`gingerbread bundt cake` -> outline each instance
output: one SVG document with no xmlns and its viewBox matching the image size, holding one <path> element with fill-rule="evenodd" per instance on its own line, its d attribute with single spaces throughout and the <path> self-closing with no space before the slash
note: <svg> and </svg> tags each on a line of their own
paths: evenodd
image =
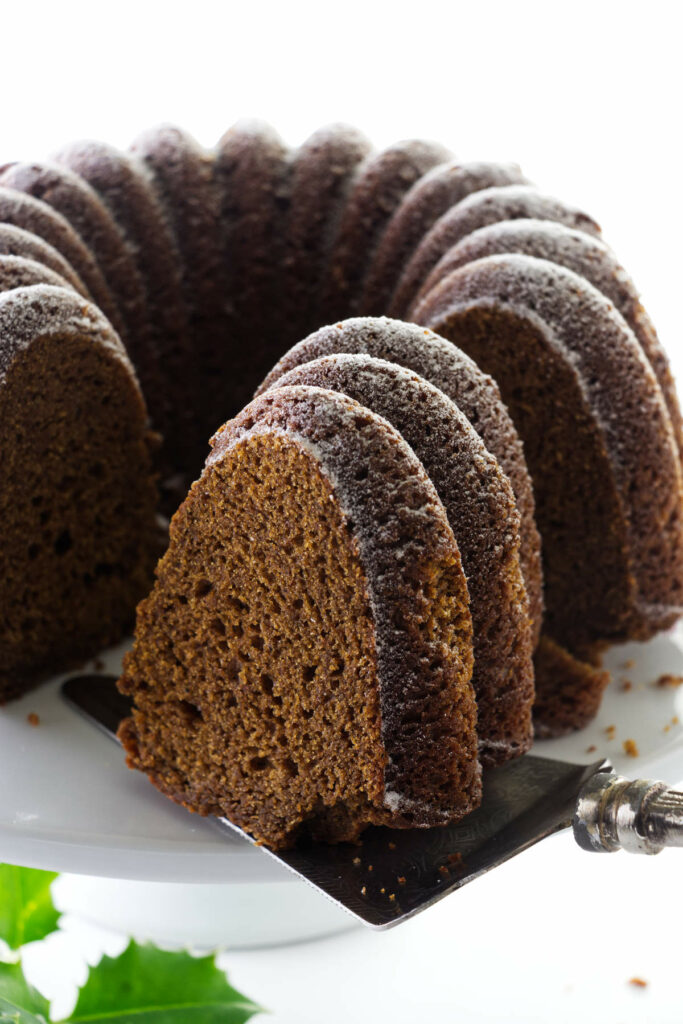
<svg viewBox="0 0 683 1024">
<path fill-rule="evenodd" d="M 145 590 L 156 546 L 147 424 L 134 368 L 161 448 L 154 454 L 164 512 L 178 507 L 192 479 L 203 473 L 177 514 L 169 556 L 139 617 L 136 647 L 125 676 L 136 695 L 134 723 L 126 733 L 130 756 L 167 790 L 197 809 L 227 808 L 269 842 L 288 843 L 301 828 L 340 838 L 374 819 L 409 823 L 399 792 L 417 801 L 414 823 L 451 819 L 476 803 L 478 766 L 469 716 L 433 719 L 410 707 L 418 692 L 471 693 L 466 665 L 474 650 L 481 756 L 487 762 L 523 751 L 529 741 L 529 645 L 536 645 L 536 729 L 550 735 L 583 725 L 596 711 L 607 678 L 595 662 L 603 645 L 665 629 L 682 612 L 681 418 L 668 363 L 630 280 L 605 244 L 592 217 L 530 186 L 516 165 L 458 162 L 441 146 L 412 139 L 376 154 L 357 130 L 337 125 L 320 130 L 294 152 L 261 122 L 241 122 L 209 152 L 171 125 L 141 135 L 126 154 L 98 142 L 65 146 L 51 162 L 5 165 L 0 172 L 0 280 L 2 307 L 0 409 L 12 409 L 2 459 L 31 441 L 36 470 L 7 476 L 4 513 L 15 531 L 0 538 L 0 560 L 16 559 L 0 610 L 0 648 L 13 653 L 0 667 L 5 695 L 120 636 Z M 449 514 L 470 580 L 467 600 L 476 628 L 469 641 L 459 632 L 450 654 L 418 662 L 406 653 L 416 688 L 399 696 L 380 663 L 365 677 L 368 715 L 356 737 L 369 754 L 353 774 L 351 747 L 336 744 L 341 779 L 356 781 L 340 792 L 285 751 L 276 692 L 233 661 L 223 697 L 215 674 L 204 704 L 170 689 L 168 728 L 135 682 L 164 640 L 182 645 L 195 696 L 202 672 L 197 637 L 215 625 L 213 672 L 231 645 L 195 595 L 156 605 L 181 562 L 193 579 L 191 532 L 197 522 L 197 566 L 211 548 L 203 523 L 217 519 L 225 558 L 235 560 L 248 539 L 227 522 L 245 523 L 245 509 L 222 504 L 216 481 L 248 470 L 236 453 L 263 445 L 264 465 L 293 458 L 292 483 L 318 481 L 301 495 L 284 486 L 270 524 L 274 544 L 291 529 L 284 512 L 306 498 L 310 523 L 329 515 L 358 581 L 371 571 L 368 552 L 350 531 L 344 495 L 330 476 L 327 449 L 288 437 L 291 387 L 324 417 L 363 402 L 340 430 L 350 450 L 361 450 L 367 421 L 420 452 L 434 481 L 431 485 L 414 452 L 404 458 L 406 489 L 432 487 L 423 526 L 439 535 Z M 265 717 L 258 733 L 270 754 L 234 752 L 232 783 L 220 790 L 216 738 L 228 719 L 242 737 L 251 712 L 245 686 Z M 310 695 L 334 694 L 337 676 L 325 669 L 305 678 L 306 663 L 290 655 L 286 668 L 302 707 L 289 707 L 295 737 L 314 734 L 303 725 Z M 353 608 L 371 608 L 338 640 L 366 653 L 379 636 L 372 586 L 355 591 Z M 62 453 L 61 476 L 28 427 L 33 403 L 39 424 L 57 409 L 51 438 Z M 285 372 L 293 375 L 225 428 L 203 472 L 207 439 L 251 398 L 257 386 L 272 387 Z M 59 365 L 52 306 L 35 298 L 57 292 L 72 312 Z M 419 612 L 438 630 L 442 595 L 423 588 Z M 235 604 L 223 612 L 226 628 L 245 629 L 258 613 Z M 297 761 L 302 813 L 297 816 L 282 792 Z M 202 788 L 199 734 L 211 741 L 212 781 Z M 45 588 L 30 584 L 21 552 L 37 564 L 45 556 Z M 103 459 L 91 457 L 90 443 L 113 452 L 86 484 L 78 473 Z M 307 549 L 308 569 L 296 585 L 310 595 L 321 585 Z M 298 563 L 293 548 L 276 555 L 283 580 Z M 290 653 L 302 617 L 290 616 L 281 626 Z M 441 467 L 429 437 L 436 427 L 451 458 Z M 400 744 L 393 733 L 391 701 L 406 712 Z M 67 524 L 53 537 L 44 502 Z M 104 514 L 99 484 L 121 497 Z M 12 601 L 18 585 L 26 587 L 22 619 Z M 420 752 L 415 738 L 429 718 L 430 740 Z M 251 564 L 262 589 L 268 582 L 258 556 Z M 89 386 L 75 387 L 78 352 Z M 31 341 L 15 362 L 17 330 Z M 382 517 L 363 528 L 384 538 Z M 20 506 L 42 511 L 15 516 L 14 490 Z M 83 422 L 85 403 L 93 420 L 92 437 Z M 108 366 L 97 378 L 89 360 Z M 95 410 L 95 388 L 107 399 Z M 87 616 L 98 607 L 100 628 Z M 331 486 L 332 502 L 317 506 Z"/>
<path fill-rule="evenodd" d="M 121 689 L 135 698 L 135 710 L 119 731 L 131 765 L 143 769 L 161 790 L 195 810 L 226 816 L 272 848 L 290 845 L 302 832 L 331 840 L 352 839 L 370 822 L 405 827 L 455 821 L 478 803 L 480 784 L 472 687 L 472 632 L 467 587 L 454 537 L 435 489 L 410 447 L 388 423 L 346 396 L 317 388 L 287 386 L 257 399 L 216 435 L 206 468 L 172 521 L 170 547 L 158 566 L 156 586 L 138 610 L 135 646 L 125 660 Z"/>
</svg>

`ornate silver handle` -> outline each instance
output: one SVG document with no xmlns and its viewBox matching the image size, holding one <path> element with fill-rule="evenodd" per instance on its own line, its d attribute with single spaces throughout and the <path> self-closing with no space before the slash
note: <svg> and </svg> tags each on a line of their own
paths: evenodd
<svg viewBox="0 0 683 1024">
<path fill-rule="evenodd" d="M 683 847 L 683 793 L 670 789 L 665 783 L 648 780 L 629 780 L 611 772 L 599 772 L 591 777 L 580 790 L 573 821 L 574 838 L 583 849 L 594 852 L 612 852 L 623 849 L 633 853 L 656 854 L 666 847 Z"/>
</svg>

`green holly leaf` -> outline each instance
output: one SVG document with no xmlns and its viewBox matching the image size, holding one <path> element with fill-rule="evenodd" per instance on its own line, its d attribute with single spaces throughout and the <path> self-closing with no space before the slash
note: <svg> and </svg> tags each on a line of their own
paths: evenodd
<svg viewBox="0 0 683 1024">
<path fill-rule="evenodd" d="M 110 1024 L 228 1024 L 243 1024 L 262 1009 L 230 986 L 223 972 L 216 967 L 213 956 L 195 958 L 184 952 L 165 952 L 151 945 L 140 945 L 132 942 L 118 958 L 103 957 L 99 964 L 90 970 L 88 978 L 80 993 L 70 1023 L 106 1021 Z"/>
<path fill-rule="evenodd" d="M 0 1024 L 48 1024 L 49 1003 L 41 994 L 26 981 L 20 964 L 12 964 L 0 963 Z"/>
<path fill-rule="evenodd" d="M 16 950 L 26 943 L 41 939 L 56 930 L 59 915 L 52 902 L 50 886 L 57 876 L 55 873 L 5 864 L 0 864 L 0 939 L 4 940 L 11 949 Z"/>
</svg>

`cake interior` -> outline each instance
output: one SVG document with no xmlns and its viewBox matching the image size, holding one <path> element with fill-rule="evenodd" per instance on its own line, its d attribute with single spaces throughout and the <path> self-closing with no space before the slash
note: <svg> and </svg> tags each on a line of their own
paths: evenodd
<svg viewBox="0 0 683 1024">
<path fill-rule="evenodd" d="M 4 534 L 0 552 L 0 702 L 17 695 L 29 684 L 118 640 L 131 625 L 134 605 L 149 589 L 157 544 L 153 532 L 156 495 L 150 469 L 149 438 L 144 429 L 144 408 L 126 365 L 88 337 L 72 332 L 39 337 L 12 361 L 0 394 L 0 513 Z"/>
<path fill-rule="evenodd" d="M 139 610 L 136 649 L 127 657 L 121 687 L 136 696 L 136 709 L 123 734 L 130 761 L 150 774 L 158 788 L 202 813 L 223 814 L 271 846 L 289 845 L 302 832 L 336 840 L 354 837 L 382 803 L 385 757 L 381 741 L 374 638 L 366 581 L 349 528 L 331 494 L 331 486 L 309 454 L 289 438 L 258 435 L 241 442 L 204 475 L 173 522 L 171 550 L 160 566 L 157 586 Z"/>
</svg>

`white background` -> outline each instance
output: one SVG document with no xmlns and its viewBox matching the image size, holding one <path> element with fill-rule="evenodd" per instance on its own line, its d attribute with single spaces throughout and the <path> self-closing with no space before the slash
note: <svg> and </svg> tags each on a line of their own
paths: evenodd
<svg viewBox="0 0 683 1024">
<path fill-rule="evenodd" d="M 541 187 L 584 207 L 602 223 L 604 233 L 636 280 L 680 376 L 683 371 L 680 319 L 683 221 L 681 202 L 681 6 L 676 2 L 531 4 L 527 3 L 336 3 L 134 3 L 2 4 L 0 161 L 41 157 L 68 140 L 94 135 L 124 147 L 140 130 L 162 120 L 176 121 L 209 146 L 240 116 L 259 116 L 272 121 L 292 145 L 326 121 L 347 120 L 362 128 L 378 146 L 412 135 L 442 140 L 464 159 L 516 160 Z M 337 939 L 275 951 L 226 954 L 225 962 L 235 983 L 274 1012 L 273 1024 L 366 1021 L 484 1022 L 680 1022 L 683 1018 L 680 983 L 683 854 L 673 851 L 652 860 L 582 855 L 567 836 L 548 842 L 394 932 L 379 935 L 355 931 Z M 36 967 L 62 1002 L 82 967 L 82 953 L 94 958 L 106 940 L 115 949 L 118 939 L 75 927 L 49 944 L 50 961 Z M 651 984 L 643 992 L 627 985 L 631 975 L 643 975 Z"/>
</svg>

